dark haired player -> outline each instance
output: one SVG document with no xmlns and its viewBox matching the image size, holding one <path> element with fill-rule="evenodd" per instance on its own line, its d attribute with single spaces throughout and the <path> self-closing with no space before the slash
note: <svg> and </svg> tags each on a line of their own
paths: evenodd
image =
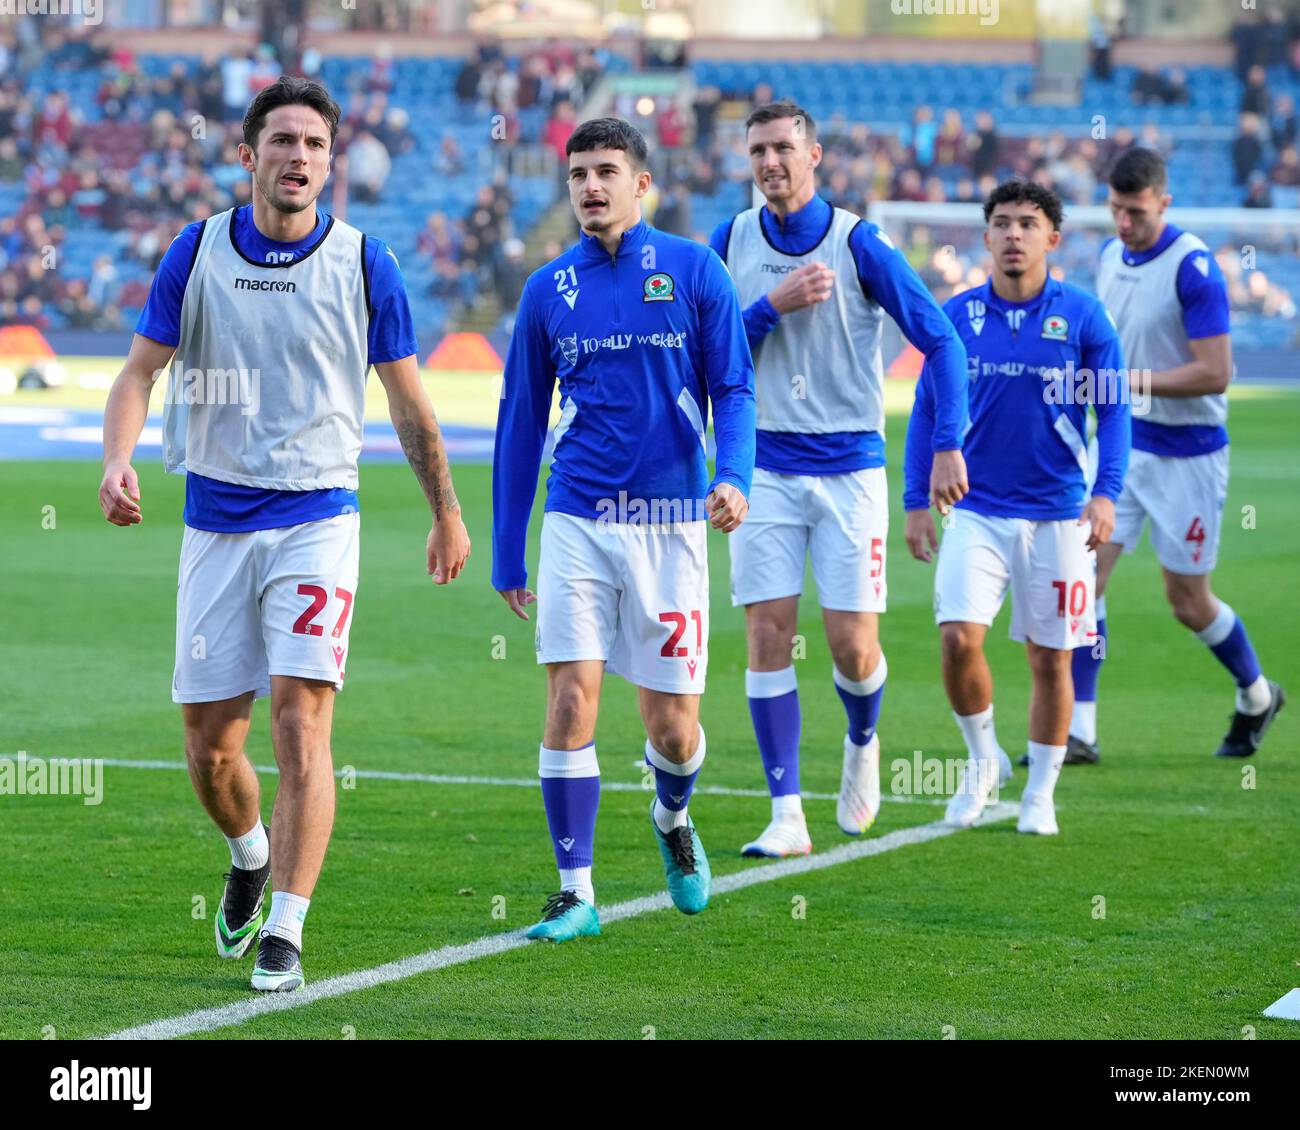
<svg viewBox="0 0 1300 1130">
<path fill-rule="evenodd" d="M 1047 254 L 1061 242 L 1062 209 L 1057 195 L 1037 184 L 1014 180 L 996 187 L 984 204 L 985 242 L 994 263 L 989 282 L 950 298 L 944 308 L 967 346 L 970 380 L 970 420 L 963 445 L 972 487 L 951 513 L 936 566 L 935 617 L 940 630 L 944 684 L 970 751 L 961 786 L 947 808 L 947 822 L 967 827 L 978 818 L 1000 778 L 991 714 L 992 682 L 983 643 L 1010 587 L 1013 598 L 1011 637 L 1025 642 L 1032 678 L 1028 750 L 1029 777 L 1021 799 L 1019 832 L 1057 834 L 1053 792 L 1065 756 L 1072 698 L 1071 655 L 1094 632 L 1094 550 L 1110 538 L 1129 449 L 1128 385 L 1116 330 L 1097 298 L 1048 276 Z M 906 444 L 905 475 L 906 540 L 913 557 L 929 562 L 936 529 L 927 505 L 931 376 L 923 369 Z M 1098 416 L 1099 465 L 1091 498 L 1087 499 L 1086 413 L 1091 402 Z"/>
<path fill-rule="evenodd" d="M 1152 544 L 1162 568 L 1166 596 L 1175 618 L 1203 642 L 1230 673 L 1236 685 L 1235 713 L 1215 755 L 1222 757 L 1251 757 L 1286 699 L 1282 687 L 1266 678 L 1240 617 L 1211 591 L 1228 482 L 1227 388 L 1233 372 L 1226 283 L 1204 241 L 1164 220 L 1169 201 L 1165 161 L 1157 151 L 1138 147 L 1124 152 L 1109 175 L 1109 203 L 1118 235 L 1102 247 L 1097 291 L 1114 317 L 1127 361 L 1150 395 L 1150 412 L 1133 420 L 1133 452 L 1116 513 L 1116 529 L 1111 543 L 1098 550 L 1097 600 L 1099 637 L 1106 639 L 1104 591 L 1121 552 L 1133 552 L 1149 519 Z M 1075 700 L 1070 739 L 1071 753 L 1080 761 L 1098 761 L 1096 690 L 1105 648 L 1079 648 L 1074 657 Z"/>
<path fill-rule="evenodd" d="M 509 351 L 494 454 L 494 585 L 518 617 L 537 600 L 537 662 L 547 665 L 547 713 L 538 769 L 561 884 L 528 936 L 557 942 L 600 932 L 592 879 L 593 842 L 600 787 L 594 736 L 601 685 L 606 668 L 636 685 L 657 792 L 649 813 L 673 902 L 683 913 L 698 913 L 709 903 L 709 862 L 686 807 L 705 756 L 705 737 L 698 720 L 708 658 L 707 526 L 730 533 L 744 520 L 753 465 L 754 425 L 753 370 L 735 289 L 717 255 L 702 245 L 656 231 L 642 220 L 640 202 L 651 184 L 645 139 L 620 118 L 601 118 L 581 125 L 567 142 L 569 196 L 583 233 L 578 244 L 534 273 L 525 286 Z M 526 535 L 556 381 L 562 404 L 547 487 L 536 595 L 527 590 Z M 709 403 L 715 412 L 716 472 L 708 475 L 705 447 Z"/>
<path fill-rule="evenodd" d="M 105 415 L 101 506 L 109 522 L 125 527 L 142 522 L 139 482 L 129 461 L 147 416 L 150 389 L 175 355 L 164 416 L 164 454 L 167 470 L 186 473 L 185 528 L 179 572 L 173 701 L 183 704 L 186 755 L 195 792 L 229 843 L 232 863 L 214 925 L 219 956 L 238 959 L 259 938 L 251 985 L 261 991 L 289 991 L 302 987 L 302 928 L 331 834 L 335 795 L 330 739 L 335 693 L 342 688 L 359 565 L 358 458 L 362 445 L 365 380 L 372 364 L 385 387 L 394 427 L 433 512 L 426 567 L 440 585 L 458 577 L 470 550 L 433 410 L 420 380 L 410 310 L 395 257 L 384 245 L 315 208 L 328 175 L 340 110 L 320 83 L 284 76 L 255 96 L 246 113 L 238 159 L 253 178 L 252 203 L 189 226 L 173 241 L 161 262 L 124 368 L 110 392 Z M 254 698 L 268 696 L 279 781 L 270 831 L 262 824 L 258 778 L 244 751 Z M 263 926 L 262 903 L 273 873 L 272 903 Z"/>
</svg>

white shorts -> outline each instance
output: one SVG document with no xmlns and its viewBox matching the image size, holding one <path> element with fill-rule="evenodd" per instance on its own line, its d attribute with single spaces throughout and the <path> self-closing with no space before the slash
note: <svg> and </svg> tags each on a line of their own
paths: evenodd
<svg viewBox="0 0 1300 1130">
<path fill-rule="evenodd" d="M 1013 606 L 1010 636 L 1017 641 L 1029 640 L 1043 647 L 1069 650 L 1090 642 L 1095 636 L 1095 554 L 1085 547 L 1090 528 L 1074 519 L 1047 521 L 984 516 L 961 508 L 952 511 L 952 525 L 944 531 L 935 575 L 935 623 L 959 621 L 991 625 L 999 612 L 1010 584 Z"/>
<path fill-rule="evenodd" d="M 342 688 L 358 571 L 360 514 L 355 512 L 287 527 L 240 533 L 211 532 L 185 527 L 181 554 L 177 598 L 176 660 L 172 696 L 176 703 L 226 700 L 253 691 L 256 697 L 268 696 L 271 674 L 321 680 Z"/>
<path fill-rule="evenodd" d="M 543 519 L 537 586 L 537 657 L 539 664 L 602 659 L 609 670 L 637 686 L 668 693 L 701 694 L 704 690 L 708 659 L 709 591 L 706 521 L 686 522 L 669 526 L 602 522 L 549 511 Z"/>
<path fill-rule="evenodd" d="M 1136 549 L 1147 517 L 1151 524 L 1151 541 L 1161 565 L 1172 573 L 1191 575 L 1209 574 L 1215 567 L 1228 486 L 1229 450 L 1226 446 L 1214 452 L 1192 457 L 1168 457 L 1134 449 L 1131 453 L 1125 484 L 1116 506 L 1116 527 L 1112 539 L 1130 553 Z"/>
<path fill-rule="evenodd" d="M 833 475 L 790 475 L 755 469 L 746 520 L 730 536 L 732 604 L 737 606 L 802 594 L 806 556 L 811 552 L 813 572 L 822 608 L 854 612 L 884 612 L 886 605 L 886 548 L 888 525 L 888 500 L 885 468 L 873 468 Z"/>
</svg>

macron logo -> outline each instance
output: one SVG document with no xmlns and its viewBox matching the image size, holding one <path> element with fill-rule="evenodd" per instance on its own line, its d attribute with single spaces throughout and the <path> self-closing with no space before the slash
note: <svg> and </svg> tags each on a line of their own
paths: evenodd
<svg viewBox="0 0 1300 1130">
<path fill-rule="evenodd" d="M 579 292 L 578 288 L 567 292 L 563 292 L 563 296 L 569 308 L 573 311 Z"/>
<path fill-rule="evenodd" d="M 563 837 L 558 840 L 560 845 L 566 852 L 571 850 L 576 840 L 572 837 Z"/>
<path fill-rule="evenodd" d="M 151 1067 L 81 1067 L 78 1060 L 73 1059 L 69 1067 L 56 1067 L 51 1072 L 50 1097 L 52 1101 L 94 1101 L 131 1102 L 134 1110 L 148 1110 L 151 1106 Z"/>
<path fill-rule="evenodd" d="M 784 767 L 778 767 L 771 770 L 771 774 L 778 782 L 782 779 L 785 771 Z"/>
<path fill-rule="evenodd" d="M 291 281 L 281 280 L 249 279 L 241 277 L 235 277 L 235 290 L 269 291 L 296 293 L 296 284 Z"/>
</svg>

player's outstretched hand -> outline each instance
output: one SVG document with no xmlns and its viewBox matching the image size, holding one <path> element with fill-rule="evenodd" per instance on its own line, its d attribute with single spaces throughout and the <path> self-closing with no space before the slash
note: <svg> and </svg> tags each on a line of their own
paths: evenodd
<svg viewBox="0 0 1300 1130">
<path fill-rule="evenodd" d="M 930 485 L 931 502 L 942 513 L 962 499 L 969 491 L 966 465 L 961 450 L 938 451 L 933 455 Z"/>
<path fill-rule="evenodd" d="M 834 271 L 822 262 L 813 262 L 787 274 L 783 281 L 768 294 L 769 301 L 780 314 L 784 315 L 826 300 L 831 296 L 835 278 Z"/>
<path fill-rule="evenodd" d="M 536 602 L 536 595 L 525 588 L 519 588 L 508 590 L 499 590 L 502 597 L 518 617 L 526 621 L 530 618 L 524 610 L 525 606 Z"/>
<path fill-rule="evenodd" d="M 1111 499 L 1101 496 L 1093 496 L 1085 507 L 1078 524 L 1091 523 L 1091 528 L 1087 543 L 1087 549 L 1094 550 L 1110 541 L 1115 527 L 1115 504 Z"/>
<path fill-rule="evenodd" d="M 907 511 L 905 519 L 905 540 L 910 552 L 915 559 L 928 563 L 932 561 L 932 554 L 937 548 L 936 526 L 930 509 L 919 510 Z"/>
<path fill-rule="evenodd" d="M 710 492 L 705 501 L 706 508 L 710 515 L 710 526 L 725 533 L 731 533 L 742 523 L 748 512 L 748 503 L 743 493 L 732 484 L 720 483 Z"/>
<path fill-rule="evenodd" d="M 458 508 L 444 514 L 442 518 L 434 523 L 427 541 L 427 568 L 435 584 L 446 584 L 459 576 L 471 551 L 471 543 Z"/>
<path fill-rule="evenodd" d="M 108 522 L 122 527 L 142 522 L 142 512 L 139 504 L 140 494 L 137 474 L 129 464 L 111 464 L 106 466 L 99 490 L 99 503 Z"/>
</svg>

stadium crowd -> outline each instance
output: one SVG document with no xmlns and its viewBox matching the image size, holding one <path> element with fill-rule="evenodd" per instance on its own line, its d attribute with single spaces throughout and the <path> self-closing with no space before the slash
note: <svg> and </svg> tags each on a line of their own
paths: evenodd
<svg viewBox="0 0 1300 1130">
<path fill-rule="evenodd" d="M 67 30 L 54 21 L 24 21 L 0 31 L 0 296 L 0 323 L 25 322 L 44 328 L 129 330 L 164 249 L 185 224 L 249 200 L 249 179 L 234 159 L 244 105 L 282 70 L 272 47 L 172 64 L 165 74 L 150 73 L 128 47 L 103 45 L 91 32 Z M 1008 174 L 1026 177 L 1054 188 L 1068 205 L 1102 200 L 1106 172 L 1119 153 L 1137 143 L 1172 154 L 1177 142 L 1150 121 L 1136 131 L 1123 125 L 1106 138 L 1002 132 L 991 109 L 964 116 L 955 109 L 921 103 L 901 131 L 881 131 L 838 114 L 818 124 L 825 152 L 820 178 L 823 196 L 862 216 L 874 200 L 977 202 Z M 653 115 L 656 183 L 646 204 L 646 215 L 661 229 L 702 240 L 713 217 L 699 214 L 702 201 L 743 204 L 751 175 L 744 142 L 735 127 L 737 109 L 789 93 L 762 83 L 750 90 L 699 86 L 689 104 L 660 98 Z M 603 52 L 554 41 L 533 54 L 512 60 L 498 44 L 483 43 L 454 76 L 454 96 L 467 115 L 499 123 L 502 140 L 530 143 L 562 159 L 565 145 L 607 64 Z M 1268 14 L 1233 31 L 1241 96 L 1238 134 L 1228 148 L 1234 191 L 1220 202 L 1256 208 L 1295 206 L 1300 200 L 1295 99 L 1270 89 L 1270 75 L 1300 66 L 1297 29 Z M 530 263 L 535 263 L 512 219 L 509 179 L 500 171 L 482 184 L 467 210 L 440 209 L 410 218 L 420 231 L 416 250 L 432 269 L 427 294 L 463 308 L 491 286 L 503 311 L 512 310 Z M 350 198 L 368 204 L 387 200 L 393 161 L 417 145 L 408 110 L 394 103 L 395 60 L 381 49 L 360 82 L 336 94 L 344 108 L 335 153 L 347 159 Z M 97 75 L 94 121 L 59 90 L 38 98 L 27 92 L 25 78 L 36 70 Z M 1129 93 L 1133 106 L 1176 105 L 1188 97 L 1183 71 L 1139 70 Z M 455 132 L 446 130 L 434 149 L 431 172 L 445 179 L 477 168 Z M 90 230 L 98 254 L 79 254 L 73 270 L 57 270 L 78 231 L 83 253 Z M 1262 307 L 1285 310 L 1291 299 L 1266 281 Z M 294 64 L 306 74 L 319 73 L 324 60 L 310 48 Z M 1095 50 L 1093 75 L 1120 82 L 1109 62 L 1099 69 Z M 1243 301 L 1262 285 L 1252 278 L 1241 282 Z M 631 100 L 614 108 L 633 116 Z"/>
</svg>

